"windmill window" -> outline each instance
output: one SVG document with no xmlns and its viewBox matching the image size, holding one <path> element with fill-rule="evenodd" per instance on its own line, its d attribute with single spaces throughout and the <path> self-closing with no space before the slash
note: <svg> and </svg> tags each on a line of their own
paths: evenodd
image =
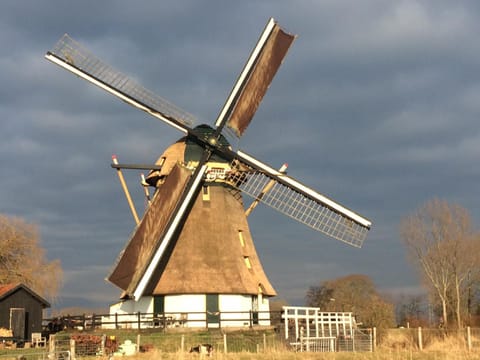
<svg viewBox="0 0 480 360">
<path fill-rule="evenodd" d="M 243 232 L 244 231 L 240 230 L 238 232 L 240 243 L 242 247 L 245 247 L 245 241 L 243 236 Z"/>
<path fill-rule="evenodd" d="M 259 294 L 263 294 L 265 291 L 264 287 L 260 282 L 258 285 L 258 292 Z"/>
<path fill-rule="evenodd" d="M 268 302 L 267 298 L 262 295 L 265 293 L 265 288 L 263 284 L 261 283 L 259 283 L 258 286 L 258 295 L 259 303 L 264 304 L 266 304 Z"/>
<path fill-rule="evenodd" d="M 159 166 L 163 166 L 166 160 L 166 157 L 161 157 L 161 158 L 158 164 Z"/>
<path fill-rule="evenodd" d="M 202 189 L 202 197 L 203 201 L 210 201 L 210 194 L 209 187 L 207 186 L 203 186 Z"/>
<path fill-rule="evenodd" d="M 244 256 L 244 261 L 247 268 L 249 269 L 253 268 L 251 266 L 251 264 L 250 260 L 248 256 Z"/>
</svg>

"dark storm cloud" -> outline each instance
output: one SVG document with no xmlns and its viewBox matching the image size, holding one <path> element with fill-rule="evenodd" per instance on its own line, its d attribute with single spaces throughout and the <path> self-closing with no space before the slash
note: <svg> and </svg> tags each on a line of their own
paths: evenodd
<svg viewBox="0 0 480 360">
<path fill-rule="evenodd" d="M 352 249 L 284 219 L 270 209 L 257 209 L 251 218 L 251 227 L 264 267 L 281 296 L 299 304 L 308 286 L 349 273 L 367 273 L 382 289 L 400 292 L 415 288 L 418 283 L 406 260 L 397 232 L 400 218 L 435 195 L 466 207 L 478 223 L 480 210 L 474 198 L 479 171 L 474 165 L 480 154 L 479 139 L 480 86 L 478 66 L 480 58 L 478 2 L 471 1 L 361 1 L 233 2 L 163 1 L 128 1 L 37 2 L 5 1 L 0 7 L 0 70 L 0 162 L 2 166 L 0 211 L 38 223 L 49 258 L 61 258 L 67 276 L 62 296 L 70 302 L 115 302 L 118 291 L 102 280 L 135 227 L 114 172 L 109 166 L 111 154 L 116 153 L 123 162 L 153 162 L 166 146 L 181 136 L 177 131 L 132 108 L 47 62 L 42 56 L 66 32 L 105 61 L 199 118 L 198 121 L 212 124 L 268 17 L 274 16 L 286 30 L 299 35 L 279 71 L 244 138 L 233 145 L 276 167 L 288 161 L 291 175 L 373 220 L 374 226 L 363 250 Z M 138 210 L 144 206 L 136 172 L 126 177 L 135 195 Z"/>
</svg>

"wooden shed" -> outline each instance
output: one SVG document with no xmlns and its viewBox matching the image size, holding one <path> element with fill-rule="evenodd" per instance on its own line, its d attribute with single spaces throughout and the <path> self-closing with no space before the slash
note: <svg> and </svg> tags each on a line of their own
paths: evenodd
<svg viewBox="0 0 480 360">
<path fill-rule="evenodd" d="M 0 327 L 12 330 L 13 338 L 30 341 L 32 332 L 42 332 L 42 324 L 43 310 L 51 305 L 44 299 L 25 285 L 17 283 L 18 284 L 6 284 L 0 285 Z"/>
</svg>

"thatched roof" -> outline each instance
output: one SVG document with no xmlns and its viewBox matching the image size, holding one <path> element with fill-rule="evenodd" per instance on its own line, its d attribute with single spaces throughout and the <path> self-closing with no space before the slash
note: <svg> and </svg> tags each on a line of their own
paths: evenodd
<svg viewBox="0 0 480 360">
<path fill-rule="evenodd" d="M 241 201 L 233 194 L 234 190 L 221 186 L 209 186 L 210 200 L 204 200 L 201 192 L 198 197 L 175 243 L 171 246 L 148 289 L 153 294 L 210 293 L 257 294 L 261 291 L 264 295 L 271 296 L 277 295 L 264 272 L 254 246 Z"/>
<path fill-rule="evenodd" d="M 146 182 L 150 185 L 156 187 L 161 186 L 174 167 L 184 155 L 186 147 L 185 138 L 183 138 L 178 141 L 170 146 L 157 160 L 154 164 L 162 166 L 161 170 L 155 170 L 149 173 L 146 178 Z"/>
</svg>

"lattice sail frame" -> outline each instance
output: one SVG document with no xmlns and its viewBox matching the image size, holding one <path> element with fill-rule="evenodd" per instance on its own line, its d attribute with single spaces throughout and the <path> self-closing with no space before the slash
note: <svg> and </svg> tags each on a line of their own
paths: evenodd
<svg viewBox="0 0 480 360">
<path fill-rule="evenodd" d="M 248 169 L 243 168 L 242 170 L 230 172 L 226 180 L 228 184 L 240 190 L 247 195 L 293 219 L 329 236 L 353 246 L 360 248 L 366 238 L 369 228 L 361 225 L 316 199 L 293 189 L 277 181 L 276 178 L 263 171 L 248 167 Z M 267 193 L 263 191 L 273 179 L 274 184 Z M 235 162 L 231 168 L 236 167 Z M 248 166 L 242 163 L 242 167 Z"/>
<path fill-rule="evenodd" d="M 160 113 L 169 119 L 174 119 L 186 126 L 191 127 L 195 122 L 195 117 L 191 114 L 164 99 L 152 91 L 147 89 L 127 76 L 102 61 L 75 41 L 66 33 L 56 44 L 53 49 L 49 53 L 84 73 L 93 77 L 98 81 L 115 89 L 128 97 L 136 100 L 149 109 L 142 109 L 146 111 L 155 111 Z"/>
</svg>

